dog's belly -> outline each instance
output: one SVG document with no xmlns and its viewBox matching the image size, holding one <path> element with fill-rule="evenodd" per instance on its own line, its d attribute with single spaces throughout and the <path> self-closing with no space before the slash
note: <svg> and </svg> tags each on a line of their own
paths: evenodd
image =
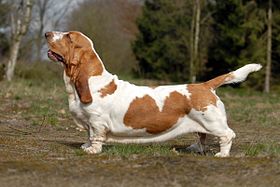
<svg viewBox="0 0 280 187">
<path fill-rule="evenodd" d="M 195 121 L 191 119 L 186 115 L 187 116 L 180 118 L 177 122 L 172 128 L 168 129 L 165 131 L 157 134 L 153 134 L 147 133 L 145 129 L 133 129 L 123 128 L 123 130 L 120 128 L 116 130 L 111 128 L 107 135 L 107 142 L 129 143 L 145 143 L 160 142 L 169 140 L 174 138 L 178 136 L 186 134 L 186 133 L 199 132 L 207 133 L 207 132 L 200 124 Z"/>
</svg>

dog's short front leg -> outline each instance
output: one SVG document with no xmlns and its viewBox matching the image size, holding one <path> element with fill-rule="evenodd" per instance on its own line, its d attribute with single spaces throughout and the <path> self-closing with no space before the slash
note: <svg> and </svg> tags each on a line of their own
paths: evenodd
<svg viewBox="0 0 280 187">
<path fill-rule="evenodd" d="M 90 125 L 86 125 L 86 126 L 85 130 L 86 128 L 88 135 L 88 141 L 85 143 L 81 145 L 81 148 L 84 150 L 89 147 L 91 146 L 91 142 L 90 137 L 93 136 L 93 131 L 91 127 L 90 129 Z"/>
<path fill-rule="evenodd" d="M 102 152 L 102 148 L 103 142 L 101 142 L 93 141 L 90 146 L 89 146 L 85 148 L 82 149 L 87 153 L 92 154 L 97 154 Z"/>
<path fill-rule="evenodd" d="M 103 146 L 105 139 L 106 141 L 106 129 L 104 125 L 95 123 L 94 126 L 90 125 L 89 126 L 88 131 L 89 141 L 81 146 L 82 149 L 86 152 L 90 154 L 96 154 L 102 152 L 102 144 Z"/>
</svg>

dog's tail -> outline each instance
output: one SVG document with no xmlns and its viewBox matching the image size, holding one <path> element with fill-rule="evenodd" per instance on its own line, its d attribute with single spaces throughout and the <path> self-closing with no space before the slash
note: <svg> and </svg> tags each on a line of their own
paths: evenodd
<svg viewBox="0 0 280 187">
<path fill-rule="evenodd" d="M 259 64 L 248 64 L 234 71 L 227 74 L 222 75 L 210 80 L 204 83 L 207 85 L 211 88 L 214 89 L 218 88 L 218 87 L 223 85 L 226 84 L 236 83 L 244 81 L 247 77 L 249 73 L 255 72 L 260 70 L 263 67 Z"/>
</svg>

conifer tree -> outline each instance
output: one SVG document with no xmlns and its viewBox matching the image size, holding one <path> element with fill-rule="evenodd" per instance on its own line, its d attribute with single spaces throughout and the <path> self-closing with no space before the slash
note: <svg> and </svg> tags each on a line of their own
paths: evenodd
<svg viewBox="0 0 280 187">
<path fill-rule="evenodd" d="M 245 31 L 243 26 L 245 18 L 245 12 L 241 0 L 229 0 L 225 1 L 216 1 L 214 8 L 213 6 L 214 11 L 213 18 L 214 21 L 212 25 L 213 33 L 213 39 L 212 43 L 209 48 L 208 57 L 208 61 L 207 66 L 210 70 L 211 77 L 214 77 L 223 73 L 233 70 L 237 67 L 240 60 L 240 55 L 245 46 L 244 35 Z"/>
<path fill-rule="evenodd" d="M 139 68 L 138 73 L 147 78 L 152 78 L 166 80 L 177 81 L 188 80 L 189 76 L 189 68 L 187 63 L 190 55 L 189 50 L 189 44 L 192 10 L 187 5 L 191 2 L 179 0 L 174 1 L 164 0 L 158 0 L 156 1 L 146 1 L 143 10 L 142 17 L 138 19 L 139 34 L 136 41 L 133 44 L 133 50 L 139 62 Z"/>
</svg>

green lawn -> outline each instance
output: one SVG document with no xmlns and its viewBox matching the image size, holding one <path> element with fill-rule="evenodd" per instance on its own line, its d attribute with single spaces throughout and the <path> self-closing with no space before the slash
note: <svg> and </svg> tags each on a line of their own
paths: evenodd
<svg viewBox="0 0 280 187">
<path fill-rule="evenodd" d="M 206 186 L 210 185 L 221 186 L 277 186 L 280 182 L 280 100 L 279 93 L 273 92 L 269 95 L 248 89 L 242 89 L 227 87 L 218 89 L 217 92 L 225 104 L 227 111 L 230 127 L 236 132 L 237 136 L 234 140 L 230 158 L 223 159 L 212 157 L 218 150 L 218 140 L 214 137 L 209 136 L 206 155 L 201 155 L 185 152 L 183 148 L 196 141 L 197 137 L 193 134 L 189 134 L 164 143 L 146 145 L 122 144 L 115 144 L 105 145 L 103 153 L 96 155 L 87 155 L 79 147 L 86 139 L 86 132 L 77 131 L 68 110 L 67 97 L 65 92 L 61 73 L 59 68 L 46 66 L 46 70 L 38 69 L 25 69 L 18 71 L 16 79 L 11 83 L 0 81 L 0 182 L 1 186 L 89 186 L 94 183 L 98 186 L 178 186 Z M 133 80 L 134 83 L 157 84 L 153 81 Z"/>
</svg>

